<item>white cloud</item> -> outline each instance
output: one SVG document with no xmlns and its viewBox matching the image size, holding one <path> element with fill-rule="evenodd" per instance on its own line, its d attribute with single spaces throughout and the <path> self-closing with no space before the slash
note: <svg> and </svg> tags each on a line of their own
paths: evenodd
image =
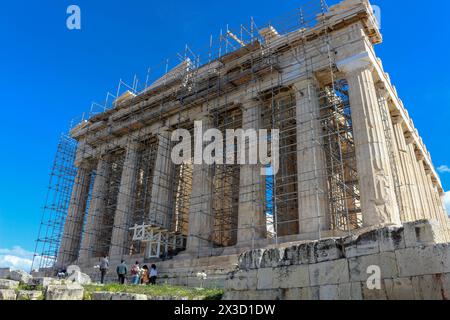
<svg viewBox="0 0 450 320">
<path fill-rule="evenodd" d="M 13 269 L 20 269 L 29 272 L 31 269 L 33 257 L 33 253 L 25 250 L 18 246 L 16 246 L 11 249 L 0 248 L 0 268 L 5 268 L 9 267 Z"/>
<path fill-rule="evenodd" d="M 447 214 L 450 214 L 450 191 L 449 191 L 445 193 L 444 200 L 445 206 L 447 210 Z"/>
<path fill-rule="evenodd" d="M 437 170 L 441 173 L 450 173 L 450 168 L 446 165 L 442 165 L 438 167 Z"/>
</svg>

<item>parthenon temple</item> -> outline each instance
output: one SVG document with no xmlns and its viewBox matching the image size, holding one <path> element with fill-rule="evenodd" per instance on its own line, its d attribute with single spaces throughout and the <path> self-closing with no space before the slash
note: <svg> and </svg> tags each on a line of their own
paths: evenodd
<svg viewBox="0 0 450 320">
<path fill-rule="evenodd" d="M 89 271 L 106 255 L 112 264 L 124 261 L 158 262 L 161 272 L 202 270 L 210 268 L 231 268 L 237 256 L 244 251 L 295 242 L 344 236 L 370 228 L 378 228 L 426 219 L 436 222 L 446 240 L 450 242 L 449 220 L 443 202 L 444 191 L 430 155 L 381 61 L 376 55 L 374 46 L 382 43 L 382 36 L 372 7 L 367 0 L 346 0 L 330 7 L 322 0 L 303 0 L 298 9 L 263 26 L 254 20 L 237 30 L 226 30 L 201 53 L 187 47 L 175 63 L 165 63 L 160 74 L 150 73 L 145 84 L 136 79 L 131 86 L 123 84 L 107 103 L 71 128 L 69 135 L 62 137 L 55 160 L 50 191 L 38 242 L 42 245 L 40 268 L 59 268 L 74 264 Z M 224 133 L 229 129 L 279 129 L 279 170 L 273 175 L 261 176 L 262 164 L 197 164 L 190 161 L 175 165 L 171 158 L 174 130 L 183 129 L 195 136 L 195 121 L 201 121 L 203 132 L 213 127 Z M 272 144 L 269 133 L 267 144 Z"/>
</svg>

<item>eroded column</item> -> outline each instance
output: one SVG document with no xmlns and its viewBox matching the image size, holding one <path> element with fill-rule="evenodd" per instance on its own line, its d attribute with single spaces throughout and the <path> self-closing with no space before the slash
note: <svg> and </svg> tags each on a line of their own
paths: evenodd
<svg viewBox="0 0 450 320">
<path fill-rule="evenodd" d="M 129 230 L 128 220 L 132 210 L 136 178 L 137 159 L 139 143 L 132 140 L 127 146 L 126 155 L 122 173 L 120 186 L 115 215 L 111 241 L 110 254 L 111 257 L 119 258 L 124 255 L 125 244 L 127 241 Z"/>
<path fill-rule="evenodd" d="M 256 163 L 250 164 L 249 160 L 252 156 L 257 160 L 257 156 L 258 150 L 257 146 L 258 142 L 258 131 L 261 127 L 261 103 L 257 100 L 250 100 L 243 103 L 242 109 L 243 115 L 242 122 L 243 130 L 254 130 L 253 133 L 248 135 L 248 141 L 245 145 L 244 151 L 246 156 L 246 164 L 240 165 L 240 180 L 238 224 L 238 244 L 248 243 L 253 240 L 264 239 L 266 236 L 266 221 L 264 213 L 263 201 L 264 197 L 263 184 L 263 177 L 261 174 L 261 166 Z M 250 157 L 250 152 L 254 153 Z M 250 148 L 251 145 L 255 148 Z"/>
<path fill-rule="evenodd" d="M 89 209 L 85 229 L 82 246 L 80 253 L 80 261 L 84 262 L 90 258 L 95 257 L 98 252 L 101 241 L 101 234 L 103 219 L 105 212 L 105 206 L 107 194 L 107 184 L 109 172 L 109 163 L 110 159 L 108 155 L 104 155 L 98 160 L 94 184 L 92 191 Z"/>
<path fill-rule="evenodd" d="M 73 186 L 69 207 L 64 227 L 64 232 L 62 237 L 57 260 L 57 267 L 65 267 L 74 262 L 78 258 L 81 245 L 81 241 L 85 214 L 89 192 L 91 177 L 91 171 L 87 164 L 81 164 L 78 169 Z"/>
<path fill-rule="evenodd" d="M 170 219 L 169 215 L 171 206 L 169 196 L 170 198 L 170 188 L 173 181 L 171 181 L 171 176 L 173 168 L 173 164 L 171 158 L 171 139 L 170 133 L 167 129 L 161 131 L 158 135 L 158 146 L 155 167 L 153 173 L 153 181 L 151 199 L 151 203 L 149 213 L 149 223 L 167 230 L 170 226 Z"/>
<path fill-rule="evenodd" d="M 193 174 L 192 189 L 189 213 L 189 232 L 187 244 L 187 252 L 193 255 L 200 254 L 201 250 L 210 247 L 213 232 L 214 220 L 212 212 L 213 184 L 213 166 L 208 165 L 201 161 L 201 163 L 194 163 L 193 168 Z M 194 132 L 195 138 L 195 142 L 198 143 L 199 139 L 205 131 L 212 127 L 212 119 L 209 115 L 201 119 L 202 123 L 202 131 L 196 127 Z M 199 159 L 202 155 L 195 154 Z M 201 147 L 203 148 L 206 144 L 205 142 Z M 198 153 L 198 150 L 193 153 Z"/>
<path fill-rule="evenodd" d="M 371 62 L 358 60 L 339 66 L 345 72 L 349 87 L 349 91 L 353 128 L 356 150 L 356 159 L 359 179 L 361 199 L 361 207 L 364 226 L 374 226 L 388 224 L 400 224 L 400 218 L 395 193 L 388 153 L 383 128 L 382 120 L 372 73 L 373 68 Z"/>
<path fill-rule="evenodd" d="M 321 141 L 323 138 L 322 128 L 320 122 L 320 113 L 317 89 L 317 85 L 313 79 L 307 79 L 294 85 L 296 101 L 297 143 L 298 199 L 299 234 L 306 235 L 309 239 L 316 239 L 320 238 L 320 231 L 329 229 L 329 217 L 326 217 L 327 207 L 327 187 L 326 164 L 324 152 Z"/>
</svg>

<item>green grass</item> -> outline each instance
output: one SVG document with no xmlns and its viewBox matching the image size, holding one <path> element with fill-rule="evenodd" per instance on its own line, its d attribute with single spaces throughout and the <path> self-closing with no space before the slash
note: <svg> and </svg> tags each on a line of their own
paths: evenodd
<svg viewBox="0 0 450 320">
<path fill-rule="evenodd" d="M 151 285 L 131 285 L 109 284 L 104 285 L 85 285 L 85 300 L 91 300 L 92 292 L 119 292 L 128 293 L 143 294 L 154 297 L 169 297 L 194 299 L 209 300 L 220 300 L 224 292 L 222 289 L 211 289 L 193 288 L 163 285 L 149 286 Z"/>
<path fill-rule="evenodd" d="M 17 291 L 21 290 L 28 291 L 44 291 L 44 287 L 41 285 L 36 285 L 20 284 L 18 288 L 17 287 Z"/>
</svg>

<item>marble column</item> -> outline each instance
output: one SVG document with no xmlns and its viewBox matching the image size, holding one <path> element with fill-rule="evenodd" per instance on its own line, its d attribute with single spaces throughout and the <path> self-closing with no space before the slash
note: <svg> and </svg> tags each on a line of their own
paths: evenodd
<svg viewBox="0 0 450 320">
<path fill-rule="evenodd" d="M 326 161 L 322 144 L 323 134 L 320 119 L 320 110 L 317 89 L 317 85 L 314 79 L 306 79 L 295 84 L 294 87 L 296 100 L 297 146 L 298 204 L 299 233 L 310 239 L 319 239 L 321 231 L 330 229 L 330 217 L 327 217 L 328 199 Z"/>
<path fill-rule="evenodd" d="M 428 210 L 427 215 L 426 217 L 429 219 L 433 219 L 437 221 L 438 221 L 438 216 L 437 214 L 435 205 L 432 199 L 431 189 L 429 183 L 426 173 L 424 162 L 424 155 L 420 152 L 416 150 L 416 152 L 415 150 L 417 160 L 423 188 L 425 196 L 425 200 L 427 203 Z"/>
<path fill-rule="evenodd" d="M 170 189 L 173 183 L 171 175 L 174 167 L 171 158 L 171 135 L 168 129 L 163 129 L 158 135 L 158 146 L 153 176 L 150 208 L 148 215 L 150 224 L 160 227 L 167 230 L 170 228 L 170 210 L 171 208 Z"/>
<path fill-rule="evenodd" d="M 394 187 L 388 153 L 384 134 L 381 114 L 379 106 L 372 72 L 373 66 L 371 61 L 355 59 L 344 65 L 340 64 L 339 68 L 346 73 L 346 78 L 349 85 L 349 93 L 356 152 L 356 158 L 360 188 L 363 225 L 367 227 L 389 224 L 397 224 L 401 223 Z"/>
<path fill-rule="evenodd" d="M 378 97 L 379 105 L 384 116 L 383 120 L 384 126 L 385 136 L 387 144 L 392 175 L 394 183 L 395 192 L 399 209 L 400 217 L 402 222 L 412 221 L 411 206 L 411 200 L 410 195 L 406 187 L 407 184 L 403 166 L 400 160 L 399 149 L 394 131 L 393 124 L 389 109 L 388 94 L 385 89 L 378 89 Z"/>
<path fill-rule="evenodd" d="M 134 200 L 134 192 L 136 185 L 136 175 L 139 143 L 136 141 L 131 141 L 127 146 L 126 155 L 121 177 L 121 181 L 118 195 L 117 206 L 115 213 L 110 249 L 110 256 L 113 258 L 121 258 L 125 253 L 125 245 L 127 242 L 130 227 L 128 222 L 131 214 Z"/>
<path fill-rule="evenodd" d="M 81 164 L 78 168 L 74 182 L 63 233 L 58 254 L 56 266 L 61 267 L 66 267 L 78 259 L 80 249 L 85 215 L 91 178 L 91 170 L 87 164 Z"/>
<path fill-rule="evenodd" d="M 418 220 L 426 218 L 429 210 L 426 200 L 426 196 L 423 187 L 423 183 L 421 177 L 420 171 L 414 149 L 414 144 L 412 138 L 410 137 L 410 133 L 407 133 L 406 137 L 408 152 L 410 159 L 412 171 L 412 174 L 414 178 L 418 193 L 417 204 L 419 205 L 417 212 L 416 220 Z"/>
<path fill-rule="evenodd" d="M 201 253 L 199 252 L 210 247 L 214 225 L 214 219 L 212 210 L 213 192 L 214 188 L 213 183 L 213 166 L 208 165 L 203 162 L 201 163 L 194 163 L 193 168 L 193 173 L 192 190 L 190 202 L 189 217 L 189 233 L 187 243 L 187 252 L 194 256 Z M 201 117 L 202 125 L 202 132 L 196 128 L 194 134 L 196 138 L 196 143 L 198 143 L 199 136 L 203 136 L 204 132 L 213 126 L 213 119 L 209 116 Z M 204 143 L 203 147 L 208 143 Z"/>
<path fill-rule="evenodd" d="M 403 127 L 403 121 L 400 115 L 395 115 L 392 117 L 393 121 L 394 136 L 396 141 L 399 157 L 399 170 L 403 178 L 400 182 L 400 188 L 402 193 L 405 194 L 404 209 L 407 217 L 407 221 L 403 221 L 401 222 L 416 221 L 421 214 L 421 210 L 420 196 L 417 184 L 413 170 L 414 168 L 410 158 L 407 144 L 405 139 Z"/>
<path fill-rule="evenodd" d="M 80 252 L 80 261 L 84 262 L 85 261 L 92 257 L 97 257 L 101 248 L 101 235 L 103 219 L 105 214 L 105 206 L 107 194 L 107 183 L 109 174 L 110 162 L 109 164 L 110 159 L 108 155 L 102 155 L 98 161 L 97 165 L 95 178 L 88 213 L 82 245 L 82 249 Z"/>
<path fill-rule="evenodd" d="M 427 186 L 429 190 L 430 195 L 430 199 L 434 208 L 435 215 L 437 220 L 440 224 L 442 226 L 444 226 L 446 222 L 444 218 L 445 218 L 444 214 L 443 213 L 442 207 L 438 205 L 436 194 L 436 189 L 432 180 L 431 176 L 431 172 L 429 167 L 428 166 L 425 170 L 425 174 L 427 182 Z"/>
<path fill-rule="evenodd" d="M 266 218 L 264 214 L 264 189 L 263 191 L 264 178 L 261 174 L 261 166 L 258 164 L 249 164 L 249 158 L 250 146 L 257 146 L 258 140 L 258 131 L 261 127 L 261 102 L 257 100 L 248 100 L 243 103 L 242 108 L 242 127 L 243 131 L 251 129 L 255 130 L 256 135 L 250 135 L 246 143 L 244 150 L 247 162 L 240 166 L 240 177 L 239 182 L 240 186 L 239 195 L 238 224 L 238 245 L 247 244 L 254 240 L 264 239 L 266 236 Z M 254 151 L 257 153 L 259 149 L 255 148 Z M 257 160 L 257 154 L 255 154 Z"/>
</svg>

